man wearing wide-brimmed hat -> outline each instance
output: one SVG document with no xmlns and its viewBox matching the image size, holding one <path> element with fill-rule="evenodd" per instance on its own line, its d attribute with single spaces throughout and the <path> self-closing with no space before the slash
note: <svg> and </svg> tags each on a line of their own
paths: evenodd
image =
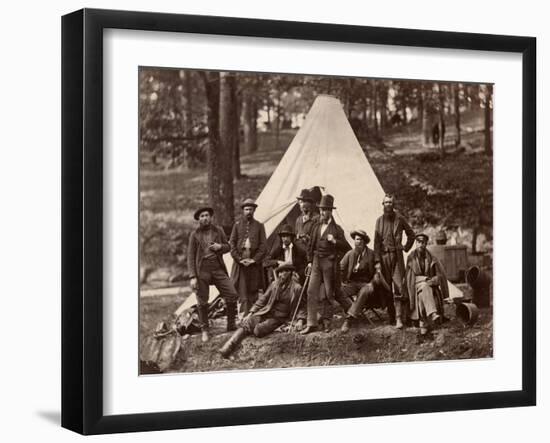
<svg viewBox="0 0 550 443">
<path fill-rule="evenodd" d="M 388 310 L 389 321 L 399 329 L 403 327 L 403 319 L 406 315 L 408 304 L 403 293 L 403 286 L 405 275 L 405 267 L 403 251 L 408 252 L 414 243 L 414 231 L 404 217 L 395 211 L 395 197 L 387 193 L 382 202 L 384 213 L 376 220 L 374 240 L 374 249 L 377 271 L 380 271 L 383 279 L 391 290 L 386 291 L 385 304 Z M 406 235 L 406 244 L 402 245 L 404 231 Z"/>
<path fill-rule="evenodd" d="M 341 328 L 342 332 L 346 333 L 357 319 L 362 317 L 363 308 L 368 305 L 374 305 L 375 290 L 380 284 L 380 279 L 379 275 L 375 270 L 375 259 L 374 252 L 367 246 L 370 241 L 370 236 L 363 230 L 358 229 L 351 232 L 351 236 L 355 244 L 354 248 L 346 253 L 340 263 L 340 267 L 343 283 L 341 289 L 345 296 L 352 298 L 357 297 L 346 313 L 346 318 Z"/>
<path fill-rule="evenodd" d="M 262 262 L 267 251 L 265 228 L 263 224 L 254 219 L 254 215 L 257 205 L 252 199 L 247 199 L 240 205 L 243 212 L 243 217 L 234 224 L 230 237 L 231 256 L 233 257 L 234 261 L 231 272 L 231 277 L 239 295 L 240 312 L 246 315 L 257 298 L 259 290 L 263 290 L 264 286 L 263 281 L 263 273 Z"/>
<path fill-rule="evenodd" d="M 326 298 L 332 305 L 343 304 L 340 298 L 341 293 L 337 287 L 339 279 L 337 278 L 338 264 L 341 257 L 351 248 L 345 238 L 343 229 L 337 224 L 332 216 L 332 212 L 335 208 L 334 203 L 334 196 L 327 194 L 322 196 L 321 201 L 318 205 L 320 212 L 320 217 L 313 229 L 308 255 L 308 263 L 311 263 L 311 273 L 309 285 L 307 292 L 307 326 L 300 333 L 307 334 L 318 329 L 318 315 L 321 314 L 325 331 L 330 328 L 330 320 L 325 310 L 320 311 L 319 306 L 321 300 L 322 288 Z M 343 307 L 346 311 L 352 303 L 348 301 Z"/>
<path fill-rule="evenodd" d="M 202 332 L 202 341 L 209 341 L 208 331 L 209 327 L 208 315 L 209 285 L 215 285 L 226 304 L 227 324 L 227 331 L 235 330 L 237 293 L 233 284 L 228 275 L 223 259 L 223 254 L 229 252 L 230 247 L 223 229 L 213 224 L 212 219 L 214 212 L 211 207 L 200 207 L 193 215 L 200 225 L 190 234 L 187 255 L 187 259 L 191 288 L 196 291 L 198 313 Z"/>
<path fill-rule="evenodd" d="M 319 218 L 319 214 L 315 204 L 314 196 L 312 191 L 308 189 L 303 189 L 297 198 L 301 213 L 296 219 L 295 223 L 296 243 L 306 251 L 308 250 L 310 243 L 312 231 Z"/>
<path fill-rule="evenodd" d="M 278 276 L 277 280 L 273 281 L 265 293 L 261 295 L 251 308 L 248 314 L 243 320 L 240 328 L 237 329 L 233 335 L 224 345 L 220 350 L 223 357 L 227 358 L 245 336 L 254 334 L 257 337 L 263 337 L 269 334 L 286 322 L 291 319 L 297 307 L 300 296 L 301 287 L 291 276 L 295 269 L 293 265 L 288 263 L 284 263 L 277 267 L 276 272 Z"/>
<path fill-rule="evenodd" d="M 447 279 L 443 266 L 426 248 L 429 238 L 426 234 L 421 233 L 416 236 L 417 248 L 412 251 L 407 258 L 406 275 L 406 284 L 410 308 L 410 316 L 413 321 L 419 321 L 420 333 L 423 335 L 428 332 L 428 328 L 444 318 L 443 313 L 443 299 L 447 298 L 449 294 Z"/>
<path fill-rule="evenodd" d="M 307 263 L 307 253 L 295 240 L 295 235 L 294 231 L 290 225 L 286 224 L 281 226 L 277 233 L 279 238 L 274 244 L 271 250 L 264 261 L 264 267 L 271 267 L 280 265 L 284 263 L 289 263 L 293 264 L 299 277 L 299 283 L 303 284 L 305 277 L 305 270 Z"/>
</svg>

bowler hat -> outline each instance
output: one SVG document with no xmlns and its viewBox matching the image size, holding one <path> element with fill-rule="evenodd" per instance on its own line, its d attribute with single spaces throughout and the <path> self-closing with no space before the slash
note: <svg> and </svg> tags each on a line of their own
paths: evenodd
<svg viewBox="0 0 550 443">
<path fill-rule="evenodd" d="M 253 199 L 249 198 L 247 199 L 246 199 L 242 202 L 241 207 L 242 208 L 244 209 L 246 207 L 252 207 L 256 208 L 258 206 Z"/>
<path fill-rule="evenodd" d="M 367 233 L 363 230 L 358 229 L 353 231 L 350 234 L 353 240 L 357 236 L 362 237 L 364 240 L 366 245 L 367 244 L 370 242 L 370 238 Z"/>
<path fill-rule="evenodd" d="M 427 243 L 429 239 L 428 235 L 427 235 L 423 233 L 420 233 L 415 236 L 415 239 L 418 239 L 423 238 L 426 242 Z"/>
<path fill-rule="evenodd" d="M 197 209 L 194 214 L 194 218 L 195 220 L 199 220 L 199 217 L 201 213 L 206 211 L 210 213 L 210 216 L 213 216 L 214 212 L 213 208 L 209 207 L 202 207 L 198 209 Z"/>
<path fill-rule="evenodd" d="M 334 202 L 334 198 L 331 194 L 326 194 L 321 197 L 321 200 L 319 204 L 317 204 L 317 207 L 324 209 L 335 209 L 337 208 L 333 206 Z"/>
<path fill-rule="evenodd" d="M 308 201 L 313 203 L 314 201 L 314 199 L 310 190 L 308 189 L 302 189 L 299 196 L 296 198 L 299 200 Z"/>
<path fill-rule="evenodd" d="M 291 271 L 291 272 L 295 271 L 295 267 L 293 264 L 289 263 L 283 263 L 276 268 L 275 271 L 277 273 L 284 271 Z"/>
<path fill-rule="evenodd" d="M 287 224 L 283 225 L 282 225 L 278 233 L 279 237 L 280 236 L 284 235 L 293 236 L 294 238 L 295 234 L 291 226 Z"/>
</svg>

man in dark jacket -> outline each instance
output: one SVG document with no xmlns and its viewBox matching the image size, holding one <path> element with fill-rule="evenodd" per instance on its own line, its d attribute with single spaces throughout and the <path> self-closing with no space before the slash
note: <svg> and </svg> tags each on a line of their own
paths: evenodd
<svg viewBox="0 0 550 443">
<path fill-rule="evenodd" d="M 236 222 L 233 227 L 229 241 L 231 250 L 231 255 L 234 261 L 231 272 L 231 277 L 239 296 L 240 310 L 244 315 L 248 314 L 250 307 L 253 305 L 257 298 L 259 290 L 263 290 L 263 273 L 262 262 L 266 253 L 266 237 L 265 228 L 263 224 L 254 219 L 254 213 L 257 206 L 255 202 L 251 199 L 246 199 L 241 206 L 243 213 L 242 219 Z"/>
<path fill-rule="evenodd" d="M 309 189 L 303 189 L 297 198 L 301 212 L 296 219 L 295 223 L 296 243 L 306 251 L 309 249 L 313 229 L 319 218 L 319 214 L 315 207 L 315 204 L 313 194 Z"/>
<path fill-rule="evenodd" d="M 215 285 L 226 304 L 227 320 L 227 331 L 235 330 L 235 324 L 237 293 L 228 275 L 223 259 L 223 254 L 229 252 L 230 248 L 225 234 L 221 228 L 212 224 L 213 209 L 209 207 L 202 207 L 195 212 L 194 217 L 199 223 L 198 228 L 190 234 L 187 255 L 187 259 L 191 288 L 196 291 L 199 318 L 202 332 L 202 342 L 209 341 L 208 326 L 209 328 L 208 315 L 209 285 Z"/>
<path fill-rule="evenodd" d="M 295 269 L 293 265 L 288 263 L 284 263 L 277 268 L 278 279 L 273 281 L 265 293 L 260 296 L 241 323 L 241 327 L 237 329 L 233 335 L 224 345 L 220 350 L 221 355 L 226 359 L 233 352 L 236 347 L 245 336 L 254 334 L 257 337 L 264 337 L 292 318 L 299 302 L 301 287 L 291 276 Z"/>
<path fill-rule="evenodd" d="M 318 316 L 320 312 L 325 331 L 329 329 L 330 321 L 326 311 L 319 311 L 319 304 L 321 297 L 322 289 L 327 300 L 334 306 L 341 306 L 346 312 L 351 305 L 351 301 L 343 296 L 337 285 L 340 280 L 337 276 L 339 259 L 351 248 L 346 239 L 342 228 L 337 224 L 332 216 L 334 205 L 334 196 L 327 194 L 322 197 L 318 206 L 320 210 L 320 219 L 313 229 L 310 246 L 308 253 L 308 261 L 311 265 L 311 273 L 309 285 L 307 292 L 307 327 L 301 331 L 302 335 L 318 330 Z"/>
<path fill-rule="evenodd" d="M 374 249 L 377 271 L 380 271 L 384 283 L 392 290 L 386 291 L 385 303 L 388 309 L 390 323 L 395 325 L 399 329 L 403 327 L 402 317 L 408 305 L 403 293 L 403 286 L 405 275 L 405 268 L 403 251 L 408 252 L 414 243 L 414 231 L 404 218 L 394 210 L 395 198 L 391 195 L 386 195 L 383 200 L 384 214 L 377 219 L 375 227 Z M 406 245 L 402 244 L 404 231 L 406 235 Z"/>
<path fill-rule="evenodd" d="M 307 253 L 295 240 L 295 235 L 293 230 L 290 225 L 282 225 L 278 233 L 279 241 L 275 243 L 272 249 L 264 261 L 264 267 L 275 267 L 285 263 L 289 263 L 293 264 L 299 277 L 299 283 L 303 285 L 305 277 L 305 270 L 307 263 Z"/>
<path fill-rule="evenodd" d="M 357 297 L 347 312 L 346 318 L 341 329 L 343 333 L 347 333 L 355 320 L 361 318 L 363 309 L 368 304 L 374 305 L 375 288 L 379 287 L 380 281 L 379 275 L 375 270 L 375 259 L 374 252 L 367 246 L 370 241 L 370 237 L 362 230 L 356 230 L 351 232 L 351 236 L 355 243 L 355 247 L 346 253 L 340 263 L 340 267 L 343 283 L 341 289 L 345 296 L 350 298 Z"/>
</svg>

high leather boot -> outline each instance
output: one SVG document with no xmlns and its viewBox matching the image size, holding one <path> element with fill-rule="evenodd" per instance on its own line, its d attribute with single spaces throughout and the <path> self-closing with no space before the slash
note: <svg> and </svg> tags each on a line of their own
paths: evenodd
<svg viewBox="0 0 550 443">
<path fill-rule="evenodd" d="M 395 313 L 396 321 L 395 328 L 397 329 L 401 329 L 403 328 L 402 317 L 402 302 L 399 300 L 395 300 L 394 305 L 395 303 Z"/>
<path fill-rule="evenodd" d="M 209 329 L 208 308 L 208 304 L 204 305 L 199 305 L 198 310 L 199 320 L 201 324 L 201 340 L 203 343 L 208 342 L 210 338 L 208 330 Z"/>
<path fill-rule="evenodd" d="M 246 331 L 242 328 L 238 328 L 231 337 L 222 347 L 219 351 L 223 358 L 228 358 L 242 340 L 246 336 Z"/>
<path fill-rule="evenodd" d="M 393 299 L 393 295 L 386 300 L 388 317 L 389 317 L 389 324 L 391 325 L 395 325 L 396 323 L 396 316 L 395 303 Z"/>
<path fill-rule="evenodd" d="M 226 329 L 228 333 L 229 332 L 236 330 L 236 325 L 235 321 L 237 313 L 237 306 L 236 302 L 226 302 L 226 307 L 227 325 Z"/>
</svg>

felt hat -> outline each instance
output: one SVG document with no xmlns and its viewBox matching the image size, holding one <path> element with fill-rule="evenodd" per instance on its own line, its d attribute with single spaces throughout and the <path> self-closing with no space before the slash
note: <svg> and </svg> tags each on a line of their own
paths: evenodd
<svg viewBox="0 0 550 443">
<path fill-rule="evenodd" d="M 252 207 L 256 208 L 258 206 L 253 199 L 249 198 L 247 198 L 242 202 L 241 207 L 243 209 L 246 207 Z"/>
<path fill-rule="evenodd" d="M 426 242 L 427 243 L 429 239 L 428 235 L 427 235 L 423 233 L 420 233 L 415 236 L 415 239 L 418 239 L 423 238 Z"/>
<path fill-rule="evenodd" d="M 366 245 L 367 244 L 370 242 L 370 238 L 367 233 L 363 230 L 358 229 L 353 231 L 350 234 L 353 240 L 357 236 L 362 237 L 364 240 Z"/>
<path fill-rule="evenodd" d="M 209 207 L 202 207 L 198 209 L 197 209 L 194 214 L 194 218 L 195 220 L 199 220 L 199 217 L 201 213 L 206 211 L 210 213 L 210 216 L 213 216 L 214 212 L 213 208 Z"/>
<path fill-rule="evenodd" d="M 282 225 L 278 233 L 279 236 L 287 235 L 290 236 L 295 237 L 295 235 L 294 231 L 290 225 L 286 224 L 284 225 Z"/>
<path fill-rule="evenodd" d="M 308 201 L 313 203 L 314 201 L 314 199 L 310 190 L 308 189 L 302 189 L 299 196 L 296 198 L 299 200 Z"/>
<path fill-rule="evenodd" d="M 293 264 L 289 263 L 283 263 L 276 268 L 275 271 L 278 275 L 279 272 L 286 271 L 291 271 L 291 272 L 295 271 L 295 267 Z"/>
<path fill-rule="evenodd" d="M 321 197 L 321 200 L 319 204 L 317 204 L 317 207 L 324 209 L 336 209 L 336 207 L 334 207 L 334 198 L 331 194 L 326 194 Z"/>
</svg>

